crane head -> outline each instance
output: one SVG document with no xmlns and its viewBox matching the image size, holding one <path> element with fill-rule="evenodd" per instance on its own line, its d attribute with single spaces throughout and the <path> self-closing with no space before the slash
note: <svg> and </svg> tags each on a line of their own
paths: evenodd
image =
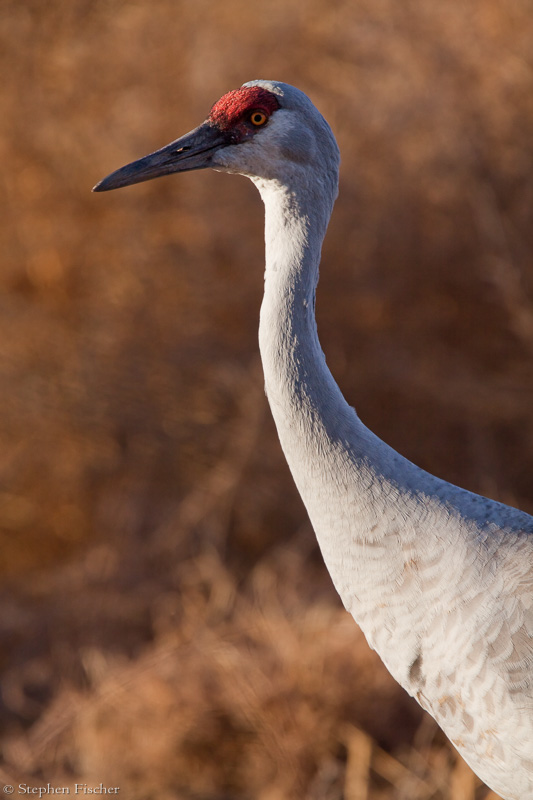
<svg viewBox="0 0 533 800">
<path fill-rule="evenodd" d="M 338 149 L 330 127 L 303 92 L 284 83 L 269 81 L 253 81 L 221 97 L 212 108 L 206 120 L 191 132 L 156 151 L 113 172 L 94 187 L 93 191 L 101 192 L 122 187 L 172 173 L 211 168 L 216 170 L 243 174 L 253 179 L 284 179 L 290 172 L 320 161 L 324 156 L 331 161 L 335 178 L 338 170 Z"/>
</svg>

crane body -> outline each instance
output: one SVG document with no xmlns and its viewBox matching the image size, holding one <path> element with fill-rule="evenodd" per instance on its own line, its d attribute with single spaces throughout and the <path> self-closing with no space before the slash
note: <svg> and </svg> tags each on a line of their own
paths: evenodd
<svg viewBox="0 0 533 800">
<path fill-rule="evenodd" d="M 421 470 L 371 433 L 344 398 L 328 368 L 318 338 L 314 310 L 321 246 L 337 194 L 339 151 L 329 126 L 304 93 L 284 83 L 256 80 L 222 97 L 199 128 L 160 150 L 111 174 L 94 188 L 100 192 L 174 172 L 207 167 L 249 176 L 260 191 L 265 207 L 266 268 L 264 297 L 260 315 L 259 340 L 267 395 L 285 456 L 308 512 L 326 564 L 339 595 L 395 679 L 431 713 L 474 771 L 505 800 L 533 799 L 533 516 L 462 489 Z"/>
</svg>

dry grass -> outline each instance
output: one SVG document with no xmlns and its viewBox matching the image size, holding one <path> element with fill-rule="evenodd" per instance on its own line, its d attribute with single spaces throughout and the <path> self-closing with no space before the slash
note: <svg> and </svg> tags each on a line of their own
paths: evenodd
<svg viewBox="0 0 533 800">
<path fill-rule="evenodd" d="M 102 197 L 88 193 L 105 173 L 194 127 L 221 93 L 254 77 L 276 77 L 304 88 L 331 122 L 343 151 L 341 193 L 324 251 L 318 310 L 321 339 L 334 375 L 367 424 L 416 463 L 450 480 L 533 511 L 533 372 L 532 168 L 533 158 L 533 15 L 529 3 L 480 0 L 445 3 L 411 0 L 271 1 L 267 3 L 97 0 L 4 0 L 0 5 L 0 152 L 2 168 L 0 343 L 0 571 L 5 581 L 0 610 L 2 689 L 0 708 L 4 781 L 36 785 L 111 782 L 131 799 L 248 800 L 480 800 L 487 795 L 428 719 L 393 683 L 335 597 L 283 459 L 263 394 L 255 340 L 262 273 L 262 210 L 254 189 L 244 181 L 210 173 L 186 175 Z"/>
</svg>

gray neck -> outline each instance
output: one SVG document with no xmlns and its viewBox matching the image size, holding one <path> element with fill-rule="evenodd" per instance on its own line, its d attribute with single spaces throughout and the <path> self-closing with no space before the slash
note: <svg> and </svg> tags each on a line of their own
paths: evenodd
<svg viewBox="0 0 533 800">
<path fill-rule="evenodd" d="M 287 187 L 272 181 L 266 182 L 256 181 L 265 204 L 266 269 L 264 298 L 260 317 L 259 340 L 267 394 L 284 453 L 320 540 L 320 523 L 314 510 L 318 495 L 323 494 L 323 502 L 335 503 L 337 492 L 342 495 L 341 485 L 346 483 L 348 461 L 352 491 L 354 475 L 368 486 L 369 464 L 366 455 L 371 451 L 376 455 L 376 438 L 360 422 L 353 409 L 345 401 L 328 368 L 318 339 L 314 309 L 314 298 L 318 277 L 321 248 L 331 209 L 324 201 L 324 197 L 315 198 L 293 192 Z M 311 474 L 319 465 L 321 474 Z"/>
<path fill-rule="evenodd" d="M 330 212 L 323 198 L 292 191 L 279 182 L 255 180 L 266 205 L 266 257 L 265 290 L 260 319 L 259 340 L 267 394 L 283 450 L 297 486 L 308 511 L 327 564 L 341 596 L 347 602 L 341 586 L 348 558 L 353 561 L 352 574 L 360 573 L 362 585 L 368 582 L 368 545 L 387 547 L 387 564 L 392 565 L 395 553 L 400 551 L 399 524 L 402 530 L 403 546 L 409 538 L 400 520 L 409 518 L 411 534 L 420 522 L 432 516 L 433 526 L 421 525 L 426 535 L 417 539 L 417 549 L 427 546 L 427 538 L 433 531 L 447 528 L 450 518 L 456 516 L 470 520 L 473 526 L 483 526 L 493 518 L 507 515 L 505 508 L 460 489 L 425 472 L 397 453 L 365 427 L 343 397 L 328 368 L 318 339 L 314 311 L 314 297 L 318 276 L 321 246 Z M 383 576 L 373 576 L 374 588 L 382 584 Z M 403 569 L 403 558 L 399 557 L 395 569 Z"/>
<path fill-rule="evenodd" d="M 265 290 L 260 319 L 259 339 L 268 396 L 276 421 L 293 423 L 295 414 L 316 414 L 323 405 L 324 393 L 335 400 L 335 406 L 347 406 L 326 365 L 317 334 L 314 305 L 322 242 L 329 219 L 329 211 L 311 212 L 313 198 L 299 196 L 283 185 L 270 181 L 257 183 L 265 205 L 265 233 L 266 255 Z"/>
</svg>

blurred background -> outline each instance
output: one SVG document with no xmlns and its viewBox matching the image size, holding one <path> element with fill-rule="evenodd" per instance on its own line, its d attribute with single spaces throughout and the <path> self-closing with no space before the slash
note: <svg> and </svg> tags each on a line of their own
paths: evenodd
<svg viewBox="0 0 533 800">
<path fill-rule="evenodd" d="M 317 307 L 319 333 L 332 373 L 364 422 L 405 456 L 447 480 L 533 512 L 533 8 L 529 0 L 333 0 L 269 0 L 260 6 L 241 0 L 47 0 L 0 0 L 0 139 L 2 210 L 0 217 L 0 672 L 1 780 L 9 784 L 118 786 L 127 800 L 480 800 L 489 796 L 429 719 L 394 683 L 336 597 L 278 443 L 264 394 L 256 340 L 263 275 L 263 210 L 254 186 L 243 178 L 205 172 L 167 178 L 106 195 L 91 195 L 91 187 L 110 171 L 167 143 L 200 123 L 221 94 L 255 77 L 282 80 L 303 88 L 330 122 L 343 152 L 340 195 L 324 249 Z"/>
</svg>

